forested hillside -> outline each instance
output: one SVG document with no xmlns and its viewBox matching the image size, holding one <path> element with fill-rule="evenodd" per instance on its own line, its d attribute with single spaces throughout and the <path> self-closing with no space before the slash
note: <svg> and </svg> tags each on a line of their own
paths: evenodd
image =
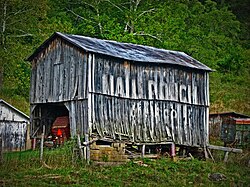
<svg viewBox="0 0 250 187">
<path fill-rule="evenodd" d="M 236 1 L 232 0 L 227 1 L 221 0 L 139 0 L 0 0 L 0 78 L 0 97 L 13 104 L 25 112 L 29 114 L 29 89 L 30 63 L 24 60 L 46 39 L 55 31 L 66 33 L 77 34 L 99 38 L 146 45 L 172 50 L 183 51 L 215 70 L 210 75 L 210 88 L 211 112 L 235 110 L 233 111 L 250 114 L 249 84 L 250 80 L 250 42 L 249 0 Z"/>
</svg>

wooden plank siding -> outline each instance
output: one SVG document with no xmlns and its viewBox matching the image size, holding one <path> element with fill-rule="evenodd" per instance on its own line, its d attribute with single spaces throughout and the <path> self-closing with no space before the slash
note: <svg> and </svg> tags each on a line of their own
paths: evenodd
<svg viewBox="0 0 250 187">
<path fill-rule="evenodd" d="M 173 141 L 177 144 L 191 146 L 203 146 L 208 143 L 208 111 L 209 105 L 208 72 L 203 70 L 201 71 L 183 67 L 166 64 L 141 62 L 136 62 L 82 50 L 58 37 L 51 41 L 49 45 L 33 59 L 32 64 L 31 87 L 30 100 L 32 108 L 39 104 L 54 103 L 63 103 L 69 110 L 71 135 L 76 135 L 77 131 L 86 137 L 88 137 L 94 134 L 103 138 L 108 137 L 113 139 L 139 143 L 144 142 L 149 142 L 156 143 L 160 142 Z"/>
<path fill-rule="evenodd" d="M 173 141 L 178 144 L 192 146 L 200 146 L 207 143 L 207 135 L 208 131 L 207 127 L 208 117 L 207 113 L 209 105 L 208 94 L 204 94 L 207 90 L 207 73 L 182 69 L 178 69 L 175 67 L 157 65 L 146 63 L 135 63 L 122 60 L 105 57 L 102 55 L 93 55 L 89 71 L 93 72 L 90 76 L 92 80 L 90 86 L 90 97 L 88 98 L 91 102 L 91 116 L 92 132 L 96 132 L 102 137 L 110 136 L 114 139 L 127 139 L 133 142 L 156 142 Z M 90 68 L 94 68 L 94 71 Z"/>
<path fill-rule="evenodd" d="M 29 117 L 25 114 L 14 107 L 8 103 L 1 99 L 0 100 L 0 137 L 2 138 L 3 144 L 3 149 L 6 151 L 10 151 L 23 150 L 27 148 L 29 148 L 25 146 L 28 145 L 29 138 L 27 136 L 27 131 L 29 127 Z"/>
<path fill-rule="evenodd" d="M 87 68 L 87 54 L 80 52 L 74 47 L 70 45 L 66 45 L 62 40 L 56 38 L 49 46 L 38 58 L 39 59 L 32 62 L 31 88 L 30 97 L 30 102 L 33 104 L 38 103 L 59 102 L 63 102 L 78 99 L 78 100 L 87 98 Z"/>
</svg>

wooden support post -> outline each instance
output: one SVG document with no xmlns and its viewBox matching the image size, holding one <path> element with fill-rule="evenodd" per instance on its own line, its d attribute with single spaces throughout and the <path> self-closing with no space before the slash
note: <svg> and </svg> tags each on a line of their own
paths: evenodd
<svg viewBox="0 0 250 187">
<path fill-rule="evenodd" d="M 207 147 L 205 145 L 203 149 L 204 151 L 205 159 L 207 160 L 209 158 L 207 150 Z"/>
<path fill-rule="evenodd" d="M 142 159 L 144 158 L 145 154 L 145 144 L 143 144 L 142 147 L 141 151 L 141 155 Z"/>
<path fill-rule="evenodd" d="M 213 161 L 214 163 L 215 161 L 211 152 L 210 149 L 207 148 L 207 151 L 209 155 Z"/>
<path fill-rule="evenodd" d="M 80 156 L 81 160 L 85 159 L 84 158 L 83 150 L 81 144 L 80 136 L 81 135 L 77 134 L 78 144 Z"/>
<path fill-rule="evenodd" d="M 175 157 L 176 156 L 175 145 L 174 143 L 171 143 L 171 157 Z"/>
<path fill-rule="evenodd" d="M 36 148 L 36 138 L 35 136 L 32 140 L 32 150 L 34 151 Z"/>
<path fill-rule="evenodd" d="M 1 136 L 0 139 L 0 164 L 3 163 L 3 140 Z"/>
<path fill-rule="evenodd" d="M 226 152 L 224 158 L 224 162 L 226 163 L 228 159 L 229 153 L 230 152 Z"/>
<path fill-rule="evenodd" d="M 219 150 L 227 152 L 242 153 L 243 152 L 242 149 L 239 149 L 227 147 L 212 145 L 208 145 L 207 148 L 212 149 Z"/>
<path fill-rule="evenodd" d="M 88 165 L 90 161 L 90 145 L 88 145 L 90 144 L 86 145 L 86 150 L 85 148 L 86 154 L 86 160 Z M 88 134 L 85 134 L 85 140 L 88 141 L 89 141 L 89 137 Z"/>
<path fill-rule="evenodd" d="M 44 141 L 45 129 L 45 125 L 43 125 L 42 137 L 41 138 L 40 152 L 40 161 L 43 161 L 43 147 Z"/>
</svg>

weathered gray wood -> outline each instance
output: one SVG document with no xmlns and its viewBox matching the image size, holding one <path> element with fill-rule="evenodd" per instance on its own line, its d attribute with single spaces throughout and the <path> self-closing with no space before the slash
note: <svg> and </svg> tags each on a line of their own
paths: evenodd
<svg viewBox="0 0 250 187">
<path fill-rule="evenodd" d="M 141 150 L 141 157 L 144 158 L 145 154 L 145 144 L 143 144 Z"/>
<path fill-rule="evenodd" d="M 3 134 L 1 134 L 0 141 L 0 163 L 3 163 L 4 159 L 3 154 L 4 149 L 4 145 L 3 142 L 4 144 L 3 139 Z"/>
<path fill-rule="evenodd" d="M 71 46 L 65 41 L 58 39 L 48 47 L 44 53 L 44 57 L 38 58 L 33 64 L 31 82 L 31 105 L 41 103 L 53 102 L 54 103 L 64 103 L 69 111 L 70 119 L 71 136 L 76 135 L 77 129 L 84 135 L 90 136 L 93 134 L 103 137 L 110 137 L 121 140 L 125 139 L 131 142 L 154 142 L 154 143 L 171 140 L 177 144 L 191 146 L 205 146 L 208 142 L 208 107 L 209 103 L 208 82 L 208 73 L 201 71 L 192 71 L 187 69 L 167 66 L 159 64 L 140 63 L 109 57 L 99 54 L 90 53 Z"/>
<path fill-rule="evenodd" d="M 228 160 L 229 154 L 228 150 L 227 152 L 225 152 L 224 160 L 222 160 L 226 163 Z"/>
<path fill-rule="evenodd" d="M 212 145 L 207 145 L 207 148 L 212 149 L 219 150 L 227 152 L 241 153 L 244 151 L 241 149 L 239 149 L 227 147 Z"/>
<path fill-rule="evenodd" d="M 43 155 L 44 145 L 44 141 L 45 129 L 45 125 L 43 125 L 43 129 L 41 138 L 40 151 L 40 161 L 43 161 Z"/>
<path fill-rule="evenodd" d="M 80 155 L 80 157 L 83 161 L 84 158 L 84 155 L 81 143 L 80 135 L 78 132 L 77 137 L 77 141 Z M 86 158 L 85 157 L 85 159 L 86 159 Z"/>
</svg>

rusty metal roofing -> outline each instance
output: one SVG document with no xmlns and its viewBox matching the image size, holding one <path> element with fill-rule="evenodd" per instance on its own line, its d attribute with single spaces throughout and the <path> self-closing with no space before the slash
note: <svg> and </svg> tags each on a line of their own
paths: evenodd
<svg viewBox="0 0 250 187">
<path fill-rule="evenodd" d="M 234 118 L 235 123 L 237 124 L 241 124 L 244 125 L 242 124 L 249 125 L 250 125 L 250 118 Z"/>
<path fill-rule="evenodd" d="M 61 128 L 66 128 L 69 124 L 69 117 L 67 116 L 60 116 L 62 117 L 57 117 L 52 126 L 52 129 Z"/>
<path fill-rule="evenodd" d="M 220 116 L 227 116 L 237 118 L 250 118 L 250 116 L 248 115 L 243 114 L 234 112 L 220 112 L 216 113 L 211 113 L 210 112 L 209 117 Z"/>
<path fill-rule="evenodd" d="M 65 34 L 58 32 L 56 32 L 35 51 L 27 60 L 32 61 L 37 55 L 40 52 L 56 37 L 60 37 L 66 40 L 72 44 L 88 52 L 98 53 L 101 54 L 119 58 L 132 61 L 139 62 L 161 63 L 166 64 L 170 64 L 182 66 L 197 69 L 208 71 L 212 71 L 210 68 L 188 55 L 183 52 L 167 50 L 148 46 L 134 44 L 128 43 L 123 43 L 109 40 L 105 40 L 83 36 L 77 35 Z"/>
</svg>

